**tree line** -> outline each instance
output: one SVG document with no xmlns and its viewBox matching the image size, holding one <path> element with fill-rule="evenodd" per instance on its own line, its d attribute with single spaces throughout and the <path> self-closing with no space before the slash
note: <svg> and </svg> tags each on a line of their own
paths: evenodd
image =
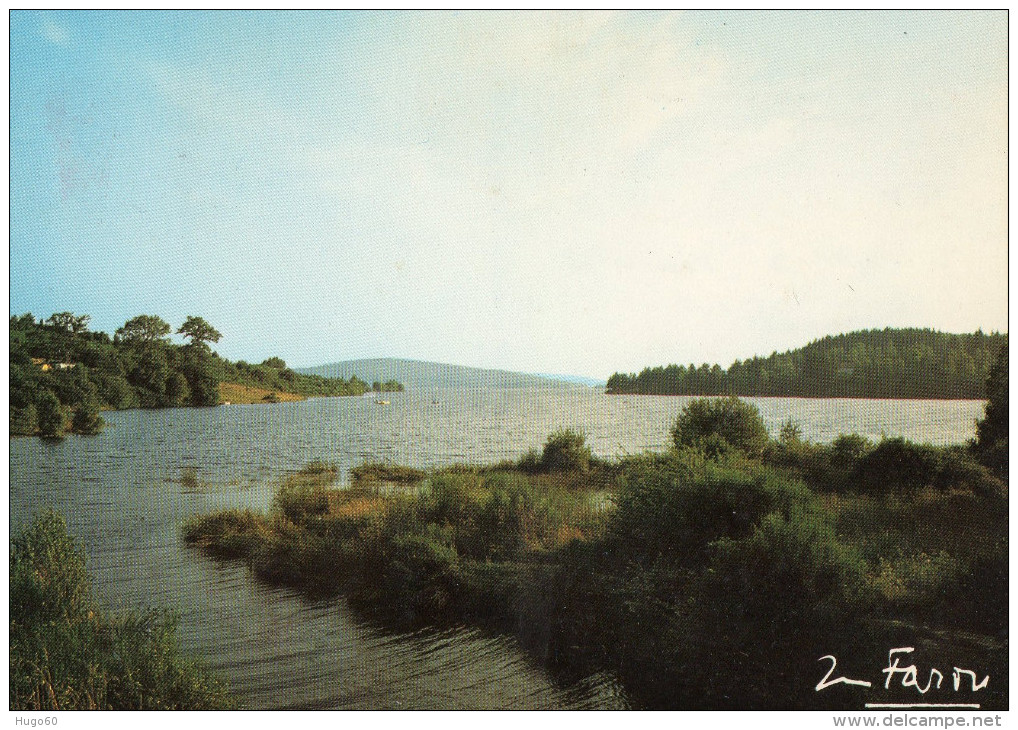
<svg viewBox="0 0 1018 730">
<path fill-rule="evenodd" d="M 221 381 L 307 396 L 361 395 L 371 390 L 369 385 L 355 376 L 348 380 L 296 373 L 280 358 L 274 356 L 257 365 L 223 359 L 209 347 L 221 339 L 221 333 L 201 317 L 188 316 L 175 332 L 187 341 L 177 345 L 167 339 L 174 330 L 171 325 L 156 315 L 139 315 L 129 320 L 110 337 L 107 333 L 89 330 L 90 316 L 61 311 L 42 321 L 29 314 L 10 317 L 10 435 L 61 436 L 68 426 L 77 433 L 96 433 L 102 426 L 101 409 L 110 409 L 218 406 Z M 391 389 L 400 384 L 387 384 Z"/>
<path fill-rule="evenodd" d="M 950 334 L 928 329 L 895 329 L 887 328 L 824 337 L 798 349 L 734 362 L 727 370 L 714 364 L 646 368 L 638 374 L 615 373 L 607 381 L 606 392 L 610 394 L 707 395 L 945 399 L 980 399 L 985 397 L 985 383 L 995 357 L 1007 344 L 1007 334 L 994 333 Z"/>
</svg>

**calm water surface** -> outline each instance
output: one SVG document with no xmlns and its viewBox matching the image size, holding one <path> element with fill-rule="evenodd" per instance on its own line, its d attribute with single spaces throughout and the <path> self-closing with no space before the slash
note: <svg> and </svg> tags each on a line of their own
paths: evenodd
<svg viewBox="0 0 1018 730">
<path fill-rule="evenodd" d="M 181 642 L 225 678 L 244 706 L 252 708 L 447 709 L 627 708 L 626 694 L 609 674 L 569 680 L 551 677 L 510 638 L 489 635 L 470 628 L 397 635 L 361 621 L 341 598 L 313 603 L 287 590 L 268 588 L 255 582 L 245 565 L 215 563 L 181 544 L 179 526 L 190 515 L 228 506 L 268 507 L 279 478 L 316 458 L 337 463 L 343 474 L 364 461 L 386 461 L 426 468 L 461 462 L 491 463 L 541 446 L 549 433 L 564 426 L 585 432 L 595 453 L 607 457 L 665 448 L 670 425 L 689 398 L 605 395 L 593 389 L 470 390 L 460 389 L 392 394 L 386 407 L 369 398 L 337 398 L 267 405 L 107 413 L 108 428 L 96 437 L 71 437 L 55 444 L 24 438 L 10 440 L 11 526 L 14 531 L 38 508 L 51 505 L 61 511 L 85 549 L 97 592 L 110 608 L 172 607 L 179 613 Z M 960 443 L 974 436 L 974 421 L 982 415 L 983 401 L 885 401 L 753 398 L 773 434 L 788 417 L 800 424 L 805 438 L 828 442 L 841 433 L 857 432 L 877 440 L 884 434 L 937 444 Z M 194 468 L 208 488 L 189 491 L 179 481 L 186 468 Z"/>
</svg>

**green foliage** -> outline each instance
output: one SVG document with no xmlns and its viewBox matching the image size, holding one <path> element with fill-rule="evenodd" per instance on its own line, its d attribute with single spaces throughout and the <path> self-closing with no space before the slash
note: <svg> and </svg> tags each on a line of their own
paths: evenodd
<svg viewBox="0 0 1018 730">
<path fill-rule="evenodd" d="M 277 494 L 273 503 L 274 509 L 296 524 L 303 524 L 321 517 L 328 511 L 328 501 L 326 489 L 334 483 L 338 474 L 336 464 L 314 461 L 306 467 L 288 477 Z"/>
<path fill-rule="evenodd" d="M 1009 401 L 1008 352 L 1006 338 L 986 381 L 986 392 L 987 402 L 984 419 L 977 422 L 977 435 L 974 448 L 984 463 L 1002 477 L 1006 479 L 1008 471 L 1008 405 Z"/>
<path fill-rule="evenodd" d="M 371 462 L 354 467 L 349 474 L 353 486 L 370 486 L 385 483 L 405 485 L 411 485 L 421 482 L 425 477 L 425 473 L 420 470 L 398 465 L 376 462 Z"/>
<path fill-rule="evenodd" d="M 799 349 L 734 362 L 726 371 L 718 365 L 673 365 L 645 369 L 637 375 L 617 373 L 608 378 L 607 393 L 669 394 L 674 395 L 713 395 L 896 398 L 983 398 L 983 386 L 996 353 L 1007 344 L 1007 334 L 949 334 L 926 329 L 892 329 L 888 328 L 825 337 Z"/>
<path fill-rule="evenodd" d="M 541 465 L 543 469 L 548 471 L 585 472 L 590 470 L 591 454 L 590 448 L 585 444 L 585 435 L 567 429 L 551 433 L 544 446 L 541 458 Z"/>
<path fill-rule="evenodd" d="M 859 434 L 838 435 L 830 447 L 832 465 L 836 468 L 843 469 L 853 469 L 859 461 L 871 452 L 874 447 L 873 443 Z"/>
<path fill-rule="evenodd" d="M 786 515 L 775 512 L 767 514 L 748 536 L 738 539 L 723 537 L 711 545 L 711 555 L 702 586 L 706 605 L 717 611 L 720 626 L 737 627 L 751 634 L 758 634 L 762 628 L 778 636 L 809 628 L 823 630 L 841 621 L 850 621 L 860 610 L 866 566 L 858 552 L 839 543 L 832 525 L 817 512 L 793 509 Z"/>
<path fill-rule="evenodd" d="M 361 395 L 368 387 L 356 377 L 347 380 L 300 375 L 287 368 L 280 358 L 270 358 L 258 366 L 222 360 L 206 344 L 218 341 L 221 335 L 200 317 L 189 317 L 178 331 L 192 340 L 189 345 L 179 346 L 166 341 L 171 326 L 155 315 L 143 315 L 131 319 L 111 338 L 105 333 L 88 331 L 89 316 L 60 311 L 44 322 L 37 322 L 31 314 L 10 317 L 10 398 L 12 435 L 34 434 L 32 410 L 39 419 L 39 402 L 48 391 L 65 409 L 76 410 L 84 403 L 97 402 L 101 408 L 119 409 L 219 405 L 219 383 L 227 381 L 278 392 L 309 396 Z M 382 383 L 382 389 L 402 390 L 398 383 Z"/>
<path fill-rule="evenodd" d="M 38 429 L 38 419 L 36 407 L 32 402 L 21 408 L 10 407 L 9 411 L 10 415 L 9 426 L 11 436 L 30 436 L 35 434 Z"/>
<path fill-rule="evenodd" d="M 47 390 L 41 393 L 36 404 L 40 435 L 47 438 L 61 438 L 65 432 L 65 413 L 57 397 L 52 392 Z"/>
<path fill-rule="evenodd" d="M 884 492 L 911 490 L 934 484 L 940 469 L 940 453 L 934 446 L 914 444 L 902 438 L 898 437 L 884 440 L 859 461 L 852 478 L 853 486 L 860 490 L 879 493 Z"/>
<path fill-rule="evenodd" d="M 802 434 L 801 427 L 790 418 L 782 424 L 779 435 L 779 440 L 782 444 L 789 445 L 795 445 L 802 442 Z"/>
<path fill-rule="evenodd" d="M 676 448 L 690 447 L 703 450 L 708 456 L 716 458 L 722 455 L 730 448 L 737 450 L 751 457 L 759 457 L 770 439 L 757 407 L 733 397 L 721 399 L 699 399 L 689 402 L 684 408 L 673 427 L 671 433 Z"/>
<path fill-rule="evenodd" d="M 519 460 L 517 466 L 519 470 L 529 474 L 535 474 L 542 470 L 542 453 L 535 449 L 529 449 Z"/>
<path fill-rule="evenodd" d="M 482 489 L 482 481 L 479 475 L 472 473 L 444 473 L 435 475 L 429 481 L 429 488 L 422 498 L 421 505 L 426 519 L 439 525 L 462 525 L 475 521 L 484 504 L 484 495 Z"/>
<path fill-rule="evenodd" d="M 138 407 L 140 403 L 138 395 L 124 376 L 116 373 L 101 372 L 97 373 L 97 390 L 101 401 L 116 410 Z"/>
<path fill-rule="evenodd" d="M 156 315 L 139 315 L 129 320 L 115 332 L 115 340 L 129 342 L 150 343 L 159 341 L 169 335 L 172 329 L 169 324 Z"/>
<path fill-rule="evenodd" d="M 205 350 L 199 347 L 186 348 L 182 356 L 182 373 L 186 379 L 189 393 L 189 405 L 197 407 L 209 407 L 218 405 L 219 401 L 218 382 L 215 371 L 215 363 L 212 356 Z"/>
<path fill-rule="evenodd" d="M 853 434 L 840 436 L 829 446 L 798 440 L 784 440 L 771 443 L 764 452 L 763 463 L 788 471 L 814 489 L 829 492 L 895 493 L 918 490 L 927 487 L 944 490 L 953 489 L 969 489 L 983 496 L 1001 498 L 1006 495 L 1006 487 L 965 448 L 918 445 L 900 438 L 886 439 L 876 446 L 862 436 Z"/>
<path fill-rule="evenodd" d="M 96 400 L 88 399 L 81 404 L 74 413 L 72 420 L 72 430 L 76 433 L 82 435 L 94 435 L 99 433 L 103 428 L 105 424 L 104 420 L 100 414 L 100 409 Z"/>
<path fill-rule="evenodd" d="M 67 530 L 65 520 L 54 511 L 50 510 L 37 515 L 31 524 L 11 540 L 10 564 L 11 622 L 23 625 L 33 622 L 44 624 L 54 621 L 64 621 L 81 616 L 87 612 L 90 591 L 83 558 Z"/>
<path fill-rule="evenodd" d="M 223 335 L 202 318 L 195 316 L 188 316 L 176 333 L 181 334 L 190 340 L 190 346 L 208 350 L 208 342 L 217 343 Z"/>
<path fill-rule="evenodd" d="M 106 616 L 91 595 L 83 557 L 60 516 L 51 511 L 38 515 L 28 527 L 12 539 L 10 554 L 10 708 L 15 710 L 146 709 L 219 709 L 233 706 L 221 685 L 180 654 L 172 617 L 153 611 L 117 617 Z"/>
<path fill-rule="evenodd" d="M 754 473 L 707 464 L 700 468 L 665 463 L 645 465 L 629 472 L 618 494 L 616 511 L 609 526 L 609 534 L 627 556 L 646 565 L 662 559 L 672 564 L 693 565 L 703 564 L 709 544 L 721 538 L 740 539 L 749 535 L 764 515 L 774 512 L 788 516 L 795 508 L 802 512 L 815 508 L 815 498 L 802 484 L 765 470 Z"/>
<path fill-rule="evenodd" d="M 384 564 L 378 578 L 379 587 L 385 595 L 407 597 L 400 609 L 404 620 L 414 623 L 420 618 L 429 618 L 441 615 L 455 600 L 460 590 L 461 579 L 457 552 L 440 530 L 432 526 L 425 534 L 412 534 L 397 536 L 386 547 Z"/>
<path fill-rule="evenodd" d="M 475 556 L 481 559 L 504 560 L 513 559 L 532 547 L 546 542 L 562 519 L 551 499 L 546 495 L 539 494 L 528 480 L 520 475 L 501 473 L 490 476 L 486 485 L 490 492 L 477 517 L 477 536 L 481 545 L 474 547 Z"/>
<path fill-rule="evenodd" d="M 831 525 L 816 513 L 799 514 L 794 509 L 790 515 L 767 513 L 749 535 L 739 539 L 725 537 L 711 544 L 706 567 L 692 578 L 689 589 L 695 598 L 680 609 L 680 619 L 671 621 L 666 628 L 671 662 L 664 664 L 672 682 L 690 685 L 699 689 L 692 706 L 718 708 L 788 708 L 802 702 L 804 677 L 792 668 L 801 666 L 803 656 L 815 655 L 817 647 L 838 643 L 857 629 L 866 606 L 866 565 L 856 550 L 839 542 Z M 789 700 L 800 697 L 794 705 Z"/>
<path fill-rule="evenodd" d="M 52 315 L 45 323 L 54 327 L 54 328 L 76 334 L 87 331 L 90 320 L 90 315 L 83 315 L 77 316 L 70 312 L 59 312 Z"/>
<path fill-rule="evenodd" d="M 223 558 L 251 558 L 261 541 L 268 535 L 263 518 L 249 510 L 229 510 L 207 515 L 194 515 L 185 524 L 183 530 L 184 539 L 189 544 L 204 548 L 212 554 Z"/>
<path fill-rule="evenodd" d="M 191 398 L 191 391 L 187 379 L 184 374 L 178 371 L 171 371 L 166 379 L 164 388 L 165 404 L 172 407 L 179 407 L 189 405 Z"/>
</svg>

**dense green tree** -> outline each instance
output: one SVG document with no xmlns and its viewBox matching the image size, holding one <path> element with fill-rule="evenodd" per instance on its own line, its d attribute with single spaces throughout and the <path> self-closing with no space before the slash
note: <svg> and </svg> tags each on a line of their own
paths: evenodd
<svg viewBox="0 0 1018 730">
<path fill-rule="evenodd" d="M 93 399 L 89 398 L 81 403 L 75 412 L 72 419 L 72 429 L 75 433 L 83 435 L 91 435 L 98 434 L 106 424 L 100 414 L 100 409 L 98 403 Z"/>
<path fill-rule="evenodd" d="M 137 407 L 140 403 L 138 396 L 125 377 L 119 374 L 106 372 L 98 372 L 97 390 L 101 401 L 114 409 L 123 409 Z"/>
<path fill-rule="evenodd" d="M 43 437 L 52 438 L 59 438 L 64 435 L 65 427 L 65 417 L 63 408 L 58 398 L 52 391 L 46 390 L 41 393 L 36 404 L 40 433 Z"/>
<path fill-rule="evenodd" d="M 977 436 L 975 446 L 976 450 L 984 464 L 1000 474 L 1006 475 L 1008 470 L 1008 406 L 1009 402 L 1008 385 L 1008 350 L 1006 342 L 1001 348 L 986 383 L 986 395 L 988 399 L 985 411 L 985 417 L 977 423 Z"/>
<path fill-rule="evenodd" d="M 70 312 L 53 313 L 46 322 L 57 329 L 77 334 L 87 331 L 91 319 L 89 315 L 75 315 Z"/>
<path fill-rule="evenodd" d="M 179 371 L 173 370 L 166 380 L 165 388 L 166 404 L 172 407 L 177 407 L 190 405 L 191 397 L 191 392 L 189 384 L 185 375 Z"/>
<path fill-rule="evenodd" d="M 190 345 L 199 348 L 208 348 L 207 342 L 217 343 L 223 335 L 202 318 L 195 316 L 188 316 L 177 332 L 190 339 Z"/>
<path fill-rule="evenodd" d="M 190 405 L 201 407 L 215 406 L 219 404 L 219 392 L 218 387 L 219 381 L 215 373 L 214 360 L 209 352 L 198 348 L 194 348 L 185 353 L 183 359 L 183 373 L 186 378 L 190 393 Z"/>
<path fill-rule="evenodd" d="M 121 341 L 153 342 L 161 340 L 171 333 L 171 326 L 159 317 L 155 315 L 140 315 L 129 320 L 115 332 L 115 339 Z"/>
</svg>

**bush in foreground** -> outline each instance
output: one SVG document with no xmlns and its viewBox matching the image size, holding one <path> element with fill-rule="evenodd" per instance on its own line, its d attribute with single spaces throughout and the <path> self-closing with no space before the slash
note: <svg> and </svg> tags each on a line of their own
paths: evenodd
<svg viewBox="0 0 1018 730">
<path fill-rule="evenodd" d="M 759 457 L 770 438 L 757 407 L 733 397 L 720 399 L 705 398 L 694 400 L 687 404 L 676 421 L 670 433 L 677 448 L 690 447 L 702 449 L 711 457 L 723 454 L 729 447 L 752 457 Z"/>
<path fill-rule="evenodd" d="M 233 705 L 222 686 L 179 653 L 173 618 L 155 611 L 112 618 L 104 614 L 91 595 L 83 557 L 59 515 L 51 511 L 36 517 L 33 523 L 10 542 L 10 663 L 9 698 L 11 710 L 148 709 L 223 709 Z"/>
<path fill-rule="evenodd" d="M 591 450 L 585 443 L 585 435 L 566 429 L 554 433 L 549 436 L 544 446 L 541 461 L 543 468 L 548 471 L 574 471 L 585 472 L 589 470 L 591 459 Z"/>
</svg>

